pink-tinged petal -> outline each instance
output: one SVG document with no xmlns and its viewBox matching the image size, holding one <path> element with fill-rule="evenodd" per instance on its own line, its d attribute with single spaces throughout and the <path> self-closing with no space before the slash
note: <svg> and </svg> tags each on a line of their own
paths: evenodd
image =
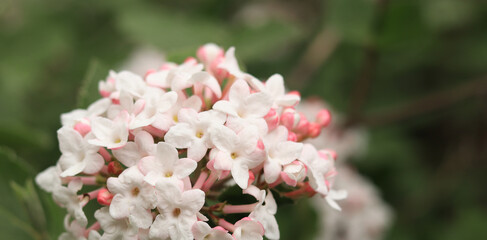
<svg viewBox="0 0 487 240">
<path fill-rule="evenodd" d="M 202 240 L 211 232 L 211 228 L 207 223 L 200 221 L 195 222 L 192 227 L 192 232 L 196 240 Z"/>
<path fill-rule="evenodd" d="M 282 96 L 275 100 L 275 103 L 281 106 L 290 107 L 295 105 L 300 101 L 300 97 L 298 95 L 292 94 L 287 94 L 283 96 Z"/>
<path fill-rule="evenodd" d="M 269 94 L 273 96 L 280 96 L 284 94 L 285 93 L 284 82 L 282 75 L 278 74 L 274 74 L 265 82 L 266 88 Z"/>
<path fill-rule="evenodd" d="M 142 158 L 138 163 L 138 168 L 143 175 L 147 175 L 150 172 L 155 168 L 159 168 L 161 167 L 159 161 L 158 162 L 154 156 L 149 156 Z"/>
<path fill-rule="evenodd" d="M 182 158 L 177 161 L 174 170 L 174 174 L 180 179 L 181 179 L 188 176 L 196 169 L 197 165 L 197 164 L 194 160 L 187 158 Z"/>
<path fill-rule="evenodd" d="M 113 194 L 119 193 L 123 193 L 129 191 L 129 189 L 128 185 L 124 184 L 121 183 L 119 178 L 113 177 L 111 177 L 107 179 L 107 187 L 109 191 Z"/>
<path fill-rule="evenodd" d="M 128 142 L 124 147 L 119 149 L 115 150 L 112 151 L 113 155 L 122 163 L 126 166 L 129 167 L 133 166 L 137 164 L 138 160 L 140 160 L 141 156 L 139 152 L 139 149 L 137 144 L 133 142 Z"/>
<path fill-rule="evenodd" d="M 239 141 L 239 138 L 235 132 L 234 132 L 230 129 L 224 126 L 220 125 L 214 127 L 209 130 L 213 144 L 219 149 L 227 152 L 230 153 L 236 149 L 236 145 Z"/>
<path fill-rule="evenodd" d="M 198 96 L 194 95 L 183 101 L 182 108 L 189 108 L 194 109 L 194 110 L 199 112 L 201 110 L 202 102 L 200 98 Z"/>
<path fill-rule="evenodd" d="M 87 164 L 83 161 L 72 165 L 61 173 L 60 176 L 63 177 L 74 176 L 77 174 L 82 172 L 86 165 Z"/>
<path fill-rule="evenodd" d="M 236 104 L 244 104 L 245 100 L 250 94 L 250 88 L 246 81 L 241 79 L 237 79 L 233 84 L 230 89 L 229 94 L 229 101 Z"/>
<path fill-rule="evenodd" d="M 84 161 L 86 164 L 86 165 L 83 171 L 84 172 L 88 174 L 92 174 L 96 173 L 101 170 L 102 166 L 103 167 L 105 162 L 103 158 L 100 154 L 96 153 L 95 154 L 87 155 L 84 160 Z"/>
<path fill-rule="evenodd" d="M 277 210 L 277 205 L 275 200 L 273 196 L 271 191 L 269 190 L 268 189 L 267 194 L 265 199 L 265 203 L 266 211 L 273 215 L 276 214 Z"/>
<path fill-rule="evenodd" d="M 213 105 L 213 109 L 232 116 L 238 116 L 238 114 L 236 110 L 236 107 L 231 102 L 224 100 L 220 100 Z"/>
<path fill-rule="evenodd" d="M 83 139 L 81 135 L 78 132 L 71 128 L 65 127 L 63 127 L 57 131 L 57 134 L 59 142 L 59 146 L 60 150 L 62 153 L 75 152 L 79 151 L 80 147 L 83 146 Z"/>
<path fill-rule="evenodd" d="M 130 213 L 129 217 L 130 223 L 140 228 L 146 229 L 150 227 L 151 226 L 153 217 L 150 211 L 140 207 L 136 207 L 136 209 Z"/>
<path fill-rule="evenodd" d="M 139 146 L 139 151 L 145 153 L 149 154 L 153 154 L 155 153 L 154 140 L 153 136 L 149 133 L 145 131 L 140 131 L 135 135 L 135 139 L 134 139 L 137 144 L 138 148 Z"/>
<path fill-rule="evenodd" d="M 200 161 L 206 154 L 208 148 L 206 146 L 202 141 L 194 141 L 192 147 L 191 145 L 188 149 L 188 158 L 192 159 L 196 161 Z"/>
<path fill-rule="evenodd" d="M 114 196 L 110 205 L 109 210 L 111 216 L 116 219 L 119 219 L 127 217 L 130 215 L 130 207 L 132 204 L 128 199 L 121 195 L 118 194 Z"/>
<path fill-rule="evenodd" d="M 181 189 L 172 182 L 168 181 L 160 181 L 156 183 L 156 189 L 160 194 L 161 200 L 163 201 L 159 201 L 159 205 L 161 208 L 161 203 L 167 204 L 168 203 L 172 203 L 178 201 L 181 197 Z"/>
<path fill-rule="evenodd" d="M 165 112 L 167 111 L 176 104 L 178 96 L 176 92 L 172 91 L 171 91 L 162 95 L 157 104 L 158 110 L 160 112 Z"/>
<path fill-rule="evenodd" d="M 213 166 L 216 170 L 231 170 L 233 162 L 231 158 L 230 157 L 229 153 L 220 151 L 218 151 L 215 156 Z"/>
<path fill-rule="evenodd" d="M 197 122 L 198 118 L 198 112 L 195 110 L 191 108 L 182 108 L 178 113 L 178 118 L 179 122 L 183 122 L 192 125 Z"/>
<path fill-rule="evenodd" d="M 190 210 L 189 211 L 194 213 L 199 211 L 203 206 L 205 202 L 205 194 L 202 190 L 198 189 L 191 189 L 193 190 L 184 191 L 181 196 L 181 202 L 184 203 L 186 209 Z"/>
<path fill-rule="evenodd" d="M 175 147 L 180 148 L 187 148 L 191 146 L 196 134 L 195 130 L 188 124 L 183 122 L 181 122 L 170 128 L 169 130 L 164 137 L 164 140 Z"/>
<path fill-rule="evenodd" d="M 259 118 L 264 117 L 269 111 L 272 106 L 272 101 L 271 97 L 267 94 L 262 92 L 258 93 L 252 94 L 247 98 L 246 98 L 243 104 L 245 111 L 245 116 L 243 117 Z"/>
<path fill-rule="evenodd" d="M 248 185 L 249 173 L 249 172 L 248 168 L 239 164 L 234 163 L 231 169 L 231 173 L 233 177 L 233 178 L 239 187 L 243 189 L 246 189 Z"/>
<path fill-rule="evenodd" d="M 289 141 L 285 142 L 282 142 L 277 144 L 272 150 L 272 157 L 274 158 L 282 165 L 288 164 L 297 159 L 301 154 L 303 148 L 303 144 Z"/>
<path fill-rule="evenodd" d="M 243 129 L 238 133 L 239 143 L 237 147 L 238 149 L 242 150 L 247 153 L 251 153 L 252 152 L 257 148 L 257 144 L 259 137 L 258 131 L 256 127 L 250 126 Z"/>
<path fill-rule="evenodd" d="M 249 185 L 248 188 L 243 190 L 243 193 L 251 195 L 256 198 L 257 201 L 259 201 L 263 198 L 262 195 L 262 190 L 261 190 L 257 187 L 253 185 Z M 263 191 L 265 197 L 265 190 L 264 192 Z"/>
<path fill-rule="evenodd" d="M 168 88 L 170 87 L 168 83 L 167 82 L 167 76 L 169 71 L 160 71 L 158 72 L 152 73 L 148 75 L 147 74 L 146 80 L 149 85 L 164 88 Z"/>
<path fill-rule="evenodd" d="M 278 178 L 282 170 L 280 165 L 277 161 L 273 160 L 269 160 L 264 162 L 264 174 L 265 180 L 267 183 L 271 183 L 275 182 Z"/>
<path fill-rule="evenodd" d="M 335 199 L 332 198 L 327 196 L 326 198 L 325 196 L 325 199 L 330 206 L 335 209 L 339 211 L 343 210 L 341 208 L 335 200 Z"/>
<path fill-rule="evenodd" d="M 222 93 L 220 85 L 219 85 L 217 80 L 207 72 L 200 72 L 193 74 L 193 75 L 190 80 L 191 82 L 196 83 L 200 83 L 206 86 L 219 98 L 220 98 Z"/>
<path fill-rule="evenodd" d="M 178 161 L 179 157 L 178 158 L 178 153 L 175 147 L 167 143 L 163 142 L 159 142 L 157 145 L 156 159 L 165 167 L 169 167 L 170 168 Z"/>
</svg>

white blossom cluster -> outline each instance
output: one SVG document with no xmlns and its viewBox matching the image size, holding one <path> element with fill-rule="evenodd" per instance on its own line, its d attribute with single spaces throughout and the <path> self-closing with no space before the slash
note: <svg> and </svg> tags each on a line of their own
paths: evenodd
<svg viewBox="0 0 487 240">
<path fill-rule="evenodd" d="M 297 92 L 286 92 L 282 76 L 277 73 L 264 82 L 240 70 L 232 48 L 226 51 L 214 44 L 206 44 L 197 51 L 197 59 L 190 57 L 183 64 L 166 63 L 156 70 L 148 70 L 144 78 L 128 71 L 111 72 L 106 80 L 99 83 L 101 98 L 86 109 L 76 109 L 61 116 L 62 127 L 57 131 L 61 156 L 56 165 L 45 170 L 35 178 L 38 185 L 53 196 L 54 201 L 68 211 L 65 221 L 66 232 L 59 239 L 264 239 L 280 239 L 280 233 L 275 217 L 277 206 L 273 193 L 290 198 L 320 195 L 335 208 L 339 208 L 335 200 L 343 199 L 347 193 L 332 190 L 335 175 L 334 152 L 327 150 L 317 150 L 312 144 L 303 144 L 304 140 L 318 136 L 331 119 L 328 111 L 324 109 L 317 112 L 315 121 L 310 121 L 295 109 L 301 98 Z M 243 193 L 255 197 L 253 204 L 233 205 L 217 200 L 231 181 L 241 188 Z M 90 224 L 83 207 L 93 199 L 99 207 L 94 214 L 94 222 Z M 242 214 L 246 216 L 237 221 L 227 219 L 231 214 Z"/>
</svg>

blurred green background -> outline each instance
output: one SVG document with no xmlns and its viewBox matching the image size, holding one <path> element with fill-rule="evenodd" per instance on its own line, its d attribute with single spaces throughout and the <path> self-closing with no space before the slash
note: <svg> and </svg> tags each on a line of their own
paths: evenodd
<svg viewBox="0 0 487 240">
<path fill-rule="evenodd" d="M 210 41 L 225 47 L 236 46 L 237 56 L 249 73 L 264 79 L 277 72 L 284 76 L 290 89 L 299 89 L 303 96 L 320 96 L 346 117 L 343 127 L 362 126 L 369 130 L 370 141 L 367 153 L 353 161 L 358 171 L 371 179 L 394 210 L 395 220 L 385 239 L 487 239 L 487 176 L 487 2 L 479 0 L 298 0 L 281 1 L 249 0 L 167 1 L 145 0 L 134 1 L 56 0 L 1 0 L 0 8 L 0 231 L 2 239 L 56 238 L 62 230 L 63 211 L 56 207 L 48 195 L 34 188 L 31 181 L 36 173 L 55 163 L 59 156 L 55 131 L 60 127 L 59 115 L 78 107 L 85 107 L 96 95 L 97 81 L 105 78 L 109 69 L 118 69 L 136 48 L 149 47 L 164 52 L 169 60 L 179 62 L 195 54 L 197 47 Z M 278 213 L 282 239 L 310 239 L 316 229 L 315 216 L 304 200 L 293 208 L 284 208 Z"/>
</svg>

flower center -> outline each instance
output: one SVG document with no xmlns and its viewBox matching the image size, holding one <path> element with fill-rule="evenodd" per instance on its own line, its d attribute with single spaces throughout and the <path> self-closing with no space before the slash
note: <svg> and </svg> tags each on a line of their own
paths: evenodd
<svg viewBox="0 0 487 240">
<path fill-rule="evenodd" d="M 173 172 L 170 171 L 165 173 L 165 177 L 168 178 L 173 176 Z"/>
<path fill-rule="evenodd" d="M 175 115 L 174 114 L 173 119 L 174 122 L 178 122 L 178 117 L 179 116 Z"/>
<path fill-rule="evenodd" d="M 181 209 L 179 208 L 175 208 L 172 213 L 172 214 L 174 217 L 178 217 L 181 213 Z"/>
<path fill-rule="evenodd" d="M 121 142 L 122 140 L 120 138 L 116 138 L 114 141 L 114 143 L 118 143 L 117 144 Z"/>
<path fill-rule="evenodd" d="M 134 197 L 138 196 L 139 192 L 140 194 L 140 189 L 137 187 L 136 187 L 132 189 L 132 192 L 131 192 Z"/>
<path fill-rule="evenodd" d="M 198 138 L 202 138 L 204 135 L 205 134 L 201 131 L 199 131 L 196 133 L 196 137 Z"/>
<path fill-rule="evenodd" d="M 232 159 L 236 159 L 238 156 L 238 154 L 234 152 L 232 154 L 231 152 L 231 157 Z"/>
</svg>

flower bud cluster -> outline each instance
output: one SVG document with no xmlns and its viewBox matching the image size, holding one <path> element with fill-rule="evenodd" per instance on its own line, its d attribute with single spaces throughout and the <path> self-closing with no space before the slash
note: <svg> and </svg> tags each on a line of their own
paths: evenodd
<svg viewBox="0 0 487 240">
<path fill-rule="evenodd" d="M 232 48 L 226 51 L 214 44 L 206 44 L 197 51 L 197 59 L 190 57 L 181 64 L 167 63 L 157 69 L 148 70 L 146 75 L 142 77 L 127 71 L 111 72 L 106 80 L 99 83 L 99 93 L 103 97 L 85 109 L 78 109 L 62 115 L 62 127 L 57 131 L 61 156 L 56 165 L 45 170 L 35 178 L 38 185 L 53 196 L 56 203 L 67 209 L 65 224 L 67 232 L 61 235 L 60 239 L 264 239 L 280 239 L 280 234 L 275 216 L 277 209 L 276 196 L 295 199 L 320 194 L 335 208 L 339 208 L 335 201 L 345 197 L 332 190 L 335 174 L 335 154 L 328 150 L 317 150 L 313 145 L 301 143 L 306 139 L 316 137 L 331 120 L 328 110 L 317 111 L 316 121 L 310 121 L 294 108 L 301 100 L 297 92 L 286 92 L 282 76 L 277 73 L 264 82 L 240 70 Z M 233 205 L 218 199 L 231 184 L 239 186 L 243 195 L 250 195 L 254 202 L 242 205 Z M 89 224 L 83 207 L 93 200 L 100 207 L 94 214 L 95 222 Z M 238 220 L 227 218 L 236 214 L 245 215 Z"/>
</svg>

